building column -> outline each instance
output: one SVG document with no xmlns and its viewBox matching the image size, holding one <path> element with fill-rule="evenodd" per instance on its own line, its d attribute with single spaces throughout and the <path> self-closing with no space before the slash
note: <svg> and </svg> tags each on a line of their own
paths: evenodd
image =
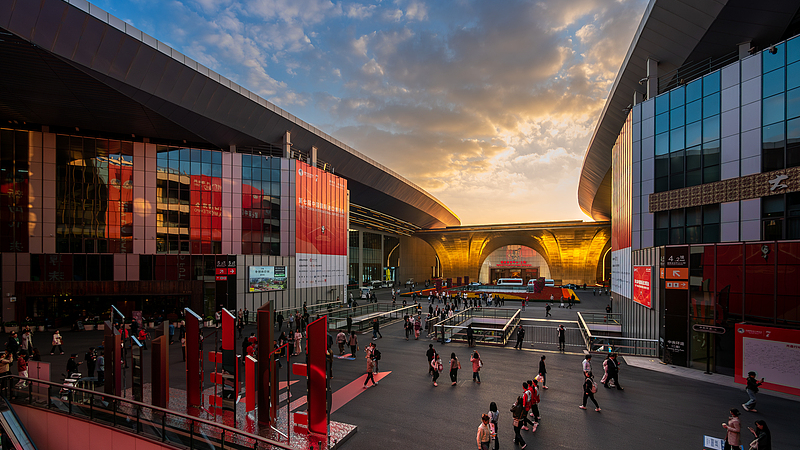
<svg viewBox="0 0 800 450">
<path fill-rule="evenodd" d="M 363 282 L 363 231 L 358 230 L 358 276 L 357 280 L 359 291 L 361 287 Z"/>
<path fill-rule="evenodd" d="M 318 151 L 317 147 L 313 146 L 311 147 L 310 156 L 310 165 L 313 167 L 317 167 L 317 151 Z"/>
<path fill-rule="evenodd" d="M 283 142 L 283 157 L 289 159 L 291 158 L 291 133 L 290 131 L 286 131 L 284 135 Z"/>
<path fill-rule="evenodd" d="M 646 68 L 647 72 L 646 77 L 647 99 L 650 99 L 658 95 L 658 60 L 648 58 L 646 62 Z"/>
<path fill-rule="evenodd" d="M 738 45 L 738 52 L 739 60 L 745 59 L 747 57 L 751 55 L 750 50 L 752 47 L 752 43 L 751 41 L 747 41 L 739 44 Z"/>
</svg>

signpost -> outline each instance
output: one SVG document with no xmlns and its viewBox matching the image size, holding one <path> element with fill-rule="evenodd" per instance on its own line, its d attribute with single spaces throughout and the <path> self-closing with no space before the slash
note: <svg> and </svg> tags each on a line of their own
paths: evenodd
<svg viewBox="0 0 800 450">
<path fill-rule="evenodd" d="M 709 334 L 720 334 L 720 335 L 725 333 L 725 328 L 716 326 L 700 324 L 694 324 L 692 327 L 693 330 L 697 332 Z M 710 371 L 710 343 L 708 337 L 706 338 L 707 358 L 707 368 L 704 374 L 712 374 Z"/>
<path fill-rule="evenodd" d="M 711 436 L 704 435 L 704 447 L 709 449 L 716 450 L 724 450 L 724 446 L 725 442 L 723 439 L 716 438 Z"/>
</svg>

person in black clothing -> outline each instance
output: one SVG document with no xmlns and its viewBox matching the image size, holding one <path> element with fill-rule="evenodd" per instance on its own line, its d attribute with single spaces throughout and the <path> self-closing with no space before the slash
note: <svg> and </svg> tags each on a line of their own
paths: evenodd
<svg viewBox="0 0 800 450">
<path fill-rule="evenodd" d="M 769 428 L 764 420 L 758 420 L 755 422 L 756 428 L 748 427 L 751 433 L 756 437 L 755 441 L 757 441 L 757 450 L 772 450 L 771 443 L 771 434 Z"/>
<path fill-rule="evenodd" d="M 619 366 L 617 359 L 617 355 L 618 354 L 614 353 L 609 356 L 607 364 L 607 375 L 604 385 L 606 388 L 610 388 L 609 383 L 612 378 L 617 389 L 618 390 L 625 390 L 620 385 L 618 380 Z"/>
<path fill-rule="evenodd" d="M 88 351 L 85 354 L 85 361 L 87 365 L 88 373 L 89 378 L 94 376 L 96 364 L 97 355 L 94 347 L 90 347 Z"/>
<path fill-rule="evenodd" d="M 350 334 L 352 330 L 352 324 L 353 322 L 352 315 L 348 315 L 347 320 L 347 334 Z"/>
<path fill-rule="evenodd" d="M 427 367 L 428 365 L 428 374 L 432 376 L 433 370 L 433 366 L 432 368 L 431 362 L 435 354 L 436 353 L 434 349 L 433 344 L 429 344 L 429 348 L 426 353 L 427 358 L 428 362 Z"/>
<path fill-rule="evenodd" d="M 610 304 L 608 304 L 606 308 L 606 313 L 609 314 L 612 312 L 612 309 Z"/>
<path fill-rule="evenodd" d="M 745 389 L 749 396 L 749 401 L 742 405 L 745 410 L 749 412 L 758 412 L 755 408 L 756 404 L 756 396 L 755 394 L 759 391 L 758 387 L 763 384 L 764 380 L 762 376 L 761 382 L 757 381 L 756 376 L 756 372 L 752 371 L 748 373 L 748 377 L 746 380 L 747 385 Z"/>
<path fill-rule="evenodd" d="M 550 317 L 551 315 L 550 310 L 551 312 L 551 306 L 548 302 L 548 304 L 546 304 L 546 317 Z"/>
<path fill-rule="evenodd" d="M 373 322 L 373 340 L 378 340 L 376 339 L 382 338 L 382 334 L 380 332 L 380 325 L 378 319 L 374 319 Z"/>
<path fill-rule="evenodd" d="M 595 411 L 599 412 L 602 411 L 594 397 L 593 387 L 594 388 L 593 376 L 592 372 L 585 373 L 585 378 L 583 386 L 583 404 L 579 408 L 586 410 L 587 399 L 591 399 L 596 407 Z"/>
<path fill-rule="evenodd" d="M 557 331 L 558 335 L 558 344 L 560 352 L 565 350 L 565 329 L 563 325 L 559 325 L 559 327 Z"/>
<path fill-rule="evenodd" d="M 546 356 L 542 354 L 539 364 L 539 369 L 538 373 L 542 376 L 542 385 L 543 389 L 549 389 L 546 385 L 546 372 L 547 374 L 545 362 Z"/>
<path fill-rule="evenodd" d="M 12 331 L 10 335 L 6 345 L 6 349 L 10 351 L 15 360 L 20 349 L 20 345 L 16 331 Z"/>
<path fill-rule="evenodd" d="M 517 338 L 516 343 L 514 347 L 516 349 L 522 349 L 525 333 L 524 327 L 521 325 L 519 325 L 517 331 Z"/>
<path fill-rule="evenodd" d="M 467 332 L 466 330 L 467 335 L 468 347 L 473 347 L 474 345 L 474 333 L 472 328 L 472 324 L 470 323 L 467 328 Z M 442 341 L 444 342 L 444 334 L 442 337 Z"/>
<path fill-rule="evenodd" d="M 281 332 L 282 330 L 282 324 L 284 320 L 284 318 L 282 314 L 280 313 L 278 313 L 277 318 L 278 327 L 278 331 Z"/>
<path fill-rule="evenodd" d="M 71 354 L 71 356 L 67 363 L 67 367 L 66 368 L 68 377 L 72 375 L 74 373 L 79 373 L 79 365 L 83 363 L 76 361 L 77 355 L 78 354 Z"/>
</svg>

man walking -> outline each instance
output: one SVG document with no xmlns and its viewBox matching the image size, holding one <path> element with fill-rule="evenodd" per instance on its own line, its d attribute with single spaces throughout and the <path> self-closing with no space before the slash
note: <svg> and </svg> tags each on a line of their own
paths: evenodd
<svg viewBox="0 0 800 450">
<path fill-rule="evenodd" d="M 551 312 L 551 306 L 548 302 L 548 304 L 546 304 L 546 309 L 545 307 L 546 313 L 546 317 L 550 317 L 551 315 L 550 310 Z"/>
<path fill-rule="evenodd" d="M 607 364 L 607 376 L 604 385 L 606 388 L 610 388 L 609 381 L 613 379 L 615 385 L 617 390 L 625 390 L 620 385 L 618 379 L 619 366 L 617 360 L 617 353 L 612 353 L 609 358 Z"/>
<path fill-rule="evenodd" d="M 429 348 L 426 353 L 426 355 L 428 362 L 427 367 L 428 365 L 428 374 L 432 376 L 433 370 L 431 363 L 436 352 L 433 346 L 433 344 L 429 344 Z"/>
<path fill-rule="evenodd" d="M 519 325 L 517 331 L 517 339 L 516 343 L 514 347 L 516 349 L 522 349 L 525 333 L 524 327 L 521 325 Z"/>
<path fill-rule="evenodd" d="M 558 339 L 558 344 L 560 352 L 565 350 L 565 329 L 564 325 L 559 325 L 559 327 L 557 331 Z"/>
<path fill-rule="evenodd" d="M 380 327 L 378 319 L 374 319 L 373 322 L 373 340 L 378 340 L 376 339 L 382 338 L 382 334 L 380 332 Z"/>
</svg>

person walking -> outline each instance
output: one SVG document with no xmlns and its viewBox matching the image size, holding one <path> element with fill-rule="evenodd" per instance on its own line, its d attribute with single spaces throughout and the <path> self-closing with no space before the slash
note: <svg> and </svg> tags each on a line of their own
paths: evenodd
<svg viewBox="0 0 800 450">
<path fill-rule="evenodd" d="M 17 358 L 18 376 L 24 378 L 14 386 L 18 388 L 25 388 L 29 383 L 25 380 L 28 378 L 28 359 L 29 359 L 27 350 L 21 349 L 19 354 Z"/>
<path fill-rule="evenodd" d="M 558 341 L 559 350 L 564 352 L 565 348 L 565 328 L 563 324 L 558 326 L 559 327 L 557 331 Z"/>
<path fill-rule="evenodd" d="M 440 355 L 436 353 L 433 358 L 431 363 L 432 367 L 432 371 L 433 377 L 432 375 L 433 386 L 437 388 L 438 384 L 437 381 L 440 375 L 443 370 L 443 366 Z"/>
<path fill-rule="evenodd" d="M 96 364 L 97 355 L 94 347 L 89 347 L 88 351 L 85 354 L 84 359 L 87 366 L 88 373 L 88 377 L 94 377 L 94 375 Z"/>
<path fill-rule="evenodd" d="M 284 316 L 279 312 L 276 319 L 278 326 L 278 330 L 276 331 L 280 332 L 282 331 L 282 327 L 284 319 Z"/>
<path fill-rule="evenodd" d="M 354 359 L 356 357 L 356 353 L 358 344 L 358 341 L 356 335 L 354 331 L 351 331 L 350 334 L 348 342 L 351 351 L 351 355 Z"/>
<path fill-rule="evenodd" d="M 540 359 L 539 366 L 538 374 L 541 376 L 542 380 L 542 385 L 543 389 L 549 389 L 546 385 L 546 372 L 547 374 L 545 362 L 546 356 L 542 355 Z"/>
<path fill-rule="evenodd" d="M 343 330 L 341 331 L 337 334 L 337 338 L 336 338 L 340 356 L 344 355 L 344 347 L 346 343 L 347 339 L 347 337 Z"/>
<path fill-rule="evenodd" d="M 411 335 L 413 327 L 412 323 L 409 317 L 407 315 L 404 319 L 405 340 L 409 341 L 409 336 Z"/>
<path fill-rule="evenodd" d="M 756 404 L 756 394 L 764 381 L 763 376 L 760 382 L 756 380 L 756 372 L 750 371 L 746 380 L 746 387 L 745 389 L 749 397 L 749 401 L 743 404 L 742 405 L 745 410 L 749 412 L 758 412 L 755 408 Z"/>
<path fill-rule="evenodd" d="M 585 376 L 587 376 L 592 372 L 591 361 L 592 355 L 589 353 L 587 353 L 582 363 L 582 369 L 584 373 Z"/>
<path fill-rule="evenodd" d="M 601 409 L 594 397 L 594 393 L 596 393 L 597 387 L 593 380 L 593 375 L 591 371 L 587 372 L 589 373 L 585 373 L 585 379 L 583 385 L 583 403 L 580 407 L 580 409 L 586 410 L 587 399 L 591 399 L 596 407 L 595 411 L 600 413 Z"/>
<path fill-rule="evenodd" d="M 454 352 L 452 351 L 450 361 L 450 371 L 449 373 L 451 381 L 451 385 L 453 386 L 457 385 L 458 371 L 461 367 L 460 363 Z"/>
<path fill-rule="evenodd" d="M 59 331 L 60 330 L 56 330 L 52 338 L 52 346 L 50 354 L 53 355 L 55 351 L 55 350 L 57 346 L 59 351 L 63 356 L 64 352 L 62 348 L 63 339 Z"/>
<path fill-rule="evenodd" d="M 769 428 L 764 420 L 758 420 L 755 422 L 756 428 L 748 427 L 749 431 L 755 436 L 754 440 L 750 445 L 750 449 L 765 450 L 772 450 L 771 443 L 771 434 Z M 755 448 L 753 445 L 754 441 L 755 442 L 756 444 Z"/>
<path fill-rule="evenodd" d="M 376 340 L 383 337 L 380 331 L 380 325 L 378 319 L 373 319 L 373 340 Z"/>
<path fill-rule="evenodd" d="M 529 389 L 532 395 L 531 402 L 531 412 L 534 418 L 534 422 L 533 423 L 534 427 L 533 431 L 535 431 L 538 426 L 541 417 L 538 405 L 541 401 L 540 396 L 540 392 L 538 386 L 538 382 L 535 378 L 528 381 Z"/>
<path fill-rule="evenodd" d="M 722 426 L 726 431 L 725 445 L 724 450 L 739 449 L 741 444 L 741 426 L 739 417 L 740 413 L 737 408 L 731 408 L 728 423 L 722 423 Z"/>
<path fill-rule="evenodd" d="M 619 369 L 619 365 L 617 361 L 617 353 L 612 353 L 607 360 L 607 376 L 604 385 L 606 388 L 610 388 L 609 383 L 612 379 L 617 390 L 625 390 L 621 386 L 618 380 Z"/>
<path fill-rule="evenodd" d="M 470 360 L 472 362 L 473 376 L 473 382 L 481 383 L 480 377 L 479 373 L 483 363 L 478 352 L 476 350 L 471 357 Z"/>
<path fill-rule="evenodd" d="M 467 328 L 467 332 L 466 330 L 467 335 L 468 347 L 473 347 L 474 345 L 474 332 L 472 328 L 472 323 L 470 323 Z M 444 333 L 442 336 L 442 341 L 444 344 Z"/>
<path fill-rule="evenodd" d="M 421 332 L 422 327 L 421 320 L 422 322 L 421 315 L 417 315 L 417 319 L 414 323 L 414 330 L 415 340 L 418 340 Z"/>
<path fill-rule="evenodd" d="M 481 423 L 478 428 L 477 432 L 476 441 L 477 439 L 478 450 L 489 450 L 489 446 L 491 441 L 491 432 L 489 424 L 489 417 L 487 414 L 483 414 L 481 418 Z"/>
<path fill-rule="evenodd" d="M 491 401 L 489 408 L 489 412 L 487 414 L 489 417 L 489 424 L 491 432 L 492 439 L 495 441 L 494 450 L 499 450 L 499 441 L 497 435 L 498 432 L 499 414 L 496 403 Z"/>
<path fill-rule="evenodd" d="M 550 317 L 551 315 L 551 307 L 550 303 L 547 303 L 545 308 L 546 312 L 546 317 Z"/>
<path fill-rule="evenodd" d="M 375 366 L 375 362 L 373 358 L 372 352 L 367 352 L 366 358 L 367 362 L 367 374 L 364 383 L 363 388 L 366 389 L 367 387 L 367 382 L 371 380 L 372 382 L 372 386 L 379 384 L 375 381 L 374 376 Z"/>
<path fill-rule="evenodd" d="M 520 433 L 522 428 L 526 413 L 523 404 L 523 398 L 518 396 L 517 400 L 511 409 L 513 419 L 512 423 L 515 435 L 514 444 L 519 444 L 521 449 L 525 449 L 526 445 L 527 445 Z"/>
<path fill-rule="evenodd" d="M 433 346 L 433 344 L 429 344 L 429 348 L 426 352 L 428 370 L 428 374 L 432 376 L 432 367 L 431 363 L 436 352 Z"/>
<path fill-rule="evenodd" d="M 347 320 L 347 331 L 348 335 L 352 330 L 352 326 L 353 322 L 352 315 L 348 315 Z"/>
<path fill-rule="evenodd" d="M 303 335 L 299 328 L 295 331 L 294 336 L 294 355 L 298 355 L 302 353 L 302 344 L 301 346 Z"/>
<path fill-rule="evenodd" d="M 514 347 L 516 349 L 522 349 L 523 347 L 523 343 L 525 334 L 525 330 L 523 326 L 520 324 L 517 329 L 517 336 L 516 343 Z"/>
</svg>

